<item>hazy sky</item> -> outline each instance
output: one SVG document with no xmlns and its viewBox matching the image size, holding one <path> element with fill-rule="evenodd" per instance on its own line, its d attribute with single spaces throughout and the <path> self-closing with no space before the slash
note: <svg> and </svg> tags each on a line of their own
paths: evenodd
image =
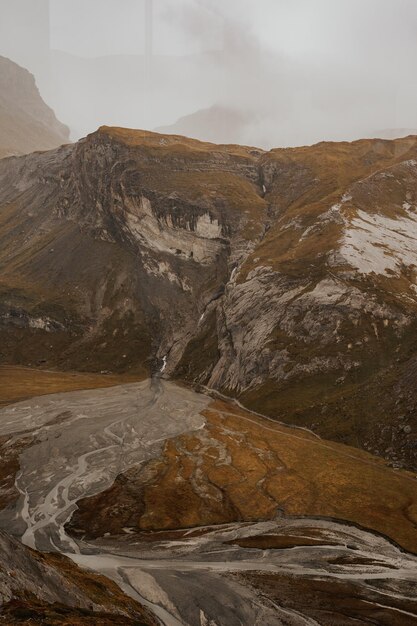
<svg viewBox="0 0 417 626">
<path fill-rule="evenodd" d="M 154 0 L 154 55 L 151 86 L 143 63 L 144 41 L 144 0 L 50 0 L 50 43 L 53 50 L 47 73 L 36 69 L 41 88 L 63 121 L 70 123 L 75 137 L 88 132 L 102 123 L 108 123 L 150 128 L 174 123 L 178 118 L 215 105 L 247 115 L 239 140 L 262 145 L 284 145 L 309 143 L 323 139 L 351 139 L 392 128 L 417 128 L 417 88 L 415 77 L 417 62 L 417 0 Z M 34 71 L 36 43 L 27 39 L 26 30 L 37 26 L 24 8 L 44 4 L 44 0 L 0 0 L 0 17 L 4 17 L 10 7 L 13 30 L 13 55 Z M 7 36 L 0 23 L 0 53 L 7 54 Z M 18 30 L 25 34 L 19 41 Z"/>
<path fill-rule="evenodd" d="M 218 29 L 224 16 L 250 29 L 262 44 L 280 52 L 301 58 L 314 54 L 318 58 L 327 60 L 329 55 L 354 63 L 360 62 L 362 54 L 378 56 L 382 66 L 387 55 L 405 52 L 410 43 L 415 51 L 417 19 L 417 2 L 412 0 L 160 0 L 154 0 L 155 24 L 155 52 L 162 54 L 183 54 L 218 46 L 220 35 Z M 142 27 L 144 0 L 51 0 L 52 32 L 52 46 L 76 54 L 96 56 L 103 54 L 142 53 Z M 407 59 L 410 64 L 416 59 Z"/>
</svg>

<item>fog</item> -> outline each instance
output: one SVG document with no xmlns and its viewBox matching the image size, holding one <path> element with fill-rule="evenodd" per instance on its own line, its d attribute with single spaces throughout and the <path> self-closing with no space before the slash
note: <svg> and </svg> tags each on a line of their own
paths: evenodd
<svg viewBox="0 0 417 626">
<path fill-rule="evenodd" d="M 207 140 L 244 143 L 264 147 L 302 145 L 324 140 L 350 140 L 367 136 L 394 136 L 417 130 L 417 84 L 414 78 L 417 56 L 417 2 L 413 0 L 49 0 L 0 0 L 0 53 L 11 58 L 34 73 L 42 94 L 61 120 L 70 126 L 74 140 L 104 124 L 186 133 Z"/>
</svg>

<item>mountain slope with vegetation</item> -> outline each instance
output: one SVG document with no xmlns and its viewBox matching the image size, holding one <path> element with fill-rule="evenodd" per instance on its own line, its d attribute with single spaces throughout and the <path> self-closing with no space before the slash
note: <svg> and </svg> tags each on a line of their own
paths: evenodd
<svg viewBox="0 0 417 626">
<path fill-rule="evenodd" d="M 103 127 L 77 144 L 45 153 L 0 162 L 0 358 L 2 363 L 92 371 L 132 372 L 143 376 L 163 369 L 164 376 L 214 388 L 273 418 L 311 428 L 320 435 L 367 449 L 409 469 L 417 467 L 415 367 L 417 287 L 417 138 L 410 137 L 393 141 L 365 140 L 352 143 L 322 143 L 313 147 L 264 151 L 251 147 L 214 145 L 170 135 Z"/>
<path fill-rule="evenodd" d="M 156 626 L 157 622 L 146 609 L 138 603 L 124 595 L 116 585 L 104 577 L 82 571 L 67 558 L 57 554 L 42 554 L 29 549 L 0 530 L 0 624 L 12 625 L 25 623 L 30 624 L 81 626 L 95 624 L 125 626 Z"/>
</svg>

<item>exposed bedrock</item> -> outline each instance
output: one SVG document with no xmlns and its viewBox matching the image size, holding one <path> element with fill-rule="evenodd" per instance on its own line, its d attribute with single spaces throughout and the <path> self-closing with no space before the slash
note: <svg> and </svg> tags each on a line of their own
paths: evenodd
<svg viewBox="0 0 417 626">
<path fill-rule="evenodd" d="M 417 294 L 416 263 L 417 141 L 414 137 L 393 141 L 372 140 L 266 152 L 240 146 L 217 146 L 175 136 L 104 127 L 77 144 L 42 154 L 0 161 L 0 361 L 9 363 L 100 371 L 162 372 L 166 376 L 213 387 L 268 415 L 312 428 L 324 436 L 361 446 L 390 459 L 393 465 L 415 466 L 417 447 L 415 415 L 417 396 L 413 382 Z"/>
</svg>

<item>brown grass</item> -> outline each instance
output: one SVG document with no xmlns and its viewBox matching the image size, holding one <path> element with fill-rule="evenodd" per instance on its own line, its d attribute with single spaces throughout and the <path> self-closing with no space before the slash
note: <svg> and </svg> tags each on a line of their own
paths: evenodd
<svg viewBox="0 0 417 626">
<path fill-rule="evenodd" d="M 233 144 L 224 144 L 222 145 L 205 142 L 179 135 L 162 134 L 149 131 L 116 127 L 101 126 L 97 131 L 99 134 L 106 135 L 120 142 L 133 147 L 142 146 L 150 148 L 157 148 L 161 152 L 165 151 L 172 154 L 177 152 L 187 154 L 188 157 L 191 152 L 198 153 L 224 153 L 239 156 L 253 158 L 251 153 L 255 148 Z M 256 148 L 255 149 L 258 154 L 262 154 L 263 150 Z"/>
<path fill-rule="evenodd" d="M 109 387 L 128 382 L 140 380 L 138 375 L 107 375 L 87 373 L 63 372 L 40 370 L 23 367 L 2 365 L 0 369 L 0 407 L 27 399 L 31 397 L 69 391 Z"/>
<path fill-rule="evenodd" d="M 292 429 L 243 411 L 223 402 L 215 401 L 205 413 L 207 420 L 207 428 L 168 441 L 161 458 L 150 462 L 147 466 L 131 470 L 118 479 L 110 490 L 79 503 L 80 510 L 75 513 L 72 525 L 91 536 L 100 536 L 106 532 L 121 533 L 124 526 L 133 526 L 138 531 L 165 530 L 236 521 L 248 521 L 273 518 L 279 510 L 287 515 L 328 517 L 348 521 L 388 536 L 409 551 L 417 552 L 417 481 L 411 473 L 389 469 L 383 461 L 365 452 L 339 444 L 320 440 L 311 433 L 298 429 Z"/>
<path fill-rule="evenodd" d="M 150 616 L 147 610 L 136 601 L 123 593 L 118 585 L 112 581 L 101 575 L 82 569 L 76 565 L 68 558 L 59 554 L 53 553 L 46 554 L 36 553 L 36 558 L 59 570 L 66 578 L 70 582 L 80 589 L 96 604 L 113 613 L 117 608 L 130 616 L 143 617 L 143 623 L 152 626 L 156 626 L 156 620 Z"/>
</svg>

